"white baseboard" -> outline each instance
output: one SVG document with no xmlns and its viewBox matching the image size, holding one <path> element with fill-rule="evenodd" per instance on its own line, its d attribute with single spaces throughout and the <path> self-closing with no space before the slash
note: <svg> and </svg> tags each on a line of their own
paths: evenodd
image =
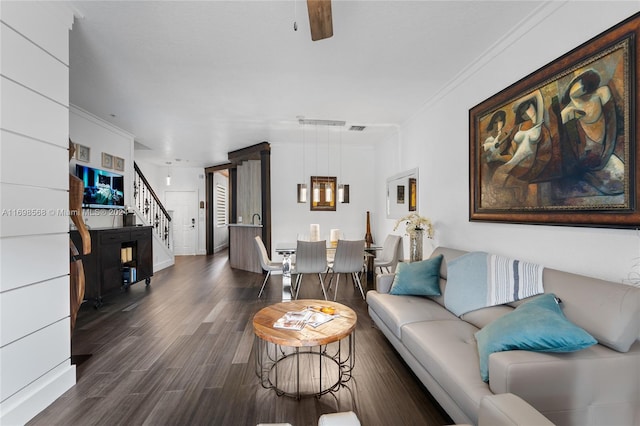
<svg viewBox="0 0 640 426">
<path fill-rule="evenodd" d="M 66 362 L 56 367 L 49 372 L 4 401 L 0 405 L 0 424 L 4 426 L 23 425 L 33 418 L 52 403 L 59 397 L 76 384 L 76 370 L 75 365 L 71 365 L 69 359 Z"/>
</svg>

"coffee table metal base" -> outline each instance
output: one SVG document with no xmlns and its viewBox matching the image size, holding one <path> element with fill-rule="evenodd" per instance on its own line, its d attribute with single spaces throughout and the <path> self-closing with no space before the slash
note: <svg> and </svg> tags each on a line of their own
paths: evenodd
<svg viewBox="0 0 640 426">
<path fill-rule="evenodd" d="M 311 396 L 320 397 L 325 394 L 335 392 L 352 379 L 352 372 L 355 362 L 355 330 L 344 339 L 326 345 L 307 347 L 293 347 L 280 345 L 266 341 L 256 336 L 254 342 L 256 366 L 256 373 L 260 380 L 262 386 L 267 389 L 273 389 L 278 396 L 286 396 L 298 399 Z M 301 374 L 310 380 L 302 381 Z"/>
</svg>

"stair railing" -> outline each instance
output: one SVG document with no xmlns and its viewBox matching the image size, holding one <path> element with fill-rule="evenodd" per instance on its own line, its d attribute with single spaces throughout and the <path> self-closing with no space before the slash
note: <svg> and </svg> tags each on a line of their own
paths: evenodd
<svg viewBox="0 0 640 426">
<path fill-rule="evenodd" d="M 170 244 L 170 226 L 171 218 L 165 208 L 140 169 L 134 161 L 134 180 L 133 184 L 134 190 L 134 202 L 138 211 L 144 218 L 147 223 L 152 225 L 155 233 L 168 249 L 171 249 Z"/>
</svg>

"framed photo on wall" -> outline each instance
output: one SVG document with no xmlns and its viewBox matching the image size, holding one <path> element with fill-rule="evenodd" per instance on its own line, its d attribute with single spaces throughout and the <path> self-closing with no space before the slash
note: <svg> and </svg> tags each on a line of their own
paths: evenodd
<svg viewBox="0 0 640 426">
<path fill-rule="evenodd" d="M 639 165 L 638 144 L 638 87 L 640 14 L 636 14 L 472 108 L 469 113 L 470 221 L 483 221 L 612 227 L 640 227 L 640 214 L 637 203 L 640 199 L 639 186 L 636 182 Z"/>
</svg>

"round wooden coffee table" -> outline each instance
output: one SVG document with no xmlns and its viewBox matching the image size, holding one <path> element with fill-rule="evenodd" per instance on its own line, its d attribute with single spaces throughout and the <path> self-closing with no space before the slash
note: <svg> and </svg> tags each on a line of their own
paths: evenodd
<svg viewBox="0 0 640 426">
<path fill-rule="evenodd" d="M 260 379 L 262 387 L 274 389 L 279 396 L 284 395 L 299 399 L 305 396 L 320 396 L 330 392 L 334 392 L 350 380 L 355 361 L 355 333 L 357 314 L 350 308 L 337 302 L 309 299 L 282 302 L 264 308 L 254 315 L 253 322 L 255 342 L 256 373 Z M 335 308 L 335 318 L 315 328 L 308 324 L 300 330 L 294 330 L 275 328 L 274 323 L 288 312 L 298 312 L 310 307 L 317 308 L 329 306 Z"/>
</svg>

